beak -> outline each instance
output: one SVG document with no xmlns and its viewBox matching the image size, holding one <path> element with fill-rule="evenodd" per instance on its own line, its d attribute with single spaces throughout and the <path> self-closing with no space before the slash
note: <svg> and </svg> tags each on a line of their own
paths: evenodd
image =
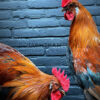
<svg viewBox="0 0 100 100">
<path fill-rule="evenodd" d="M 59 91 L 65 96 L 66 95 L 64 90 L 61 88 L 59 88 Z"/>
</svg>

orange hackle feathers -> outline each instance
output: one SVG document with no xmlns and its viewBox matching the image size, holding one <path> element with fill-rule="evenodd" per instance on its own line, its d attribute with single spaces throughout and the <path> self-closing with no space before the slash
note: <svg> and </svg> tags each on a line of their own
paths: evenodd
<svg viewBox="0 0 100 100">
<path fill-rule="evenodd" d="M 79 12 L 77 16 L 73 22 L 71 26 L 69 41 L 70 46 L 73 53 L 73 56 L 76 58 L 80 58 L 83 64 L 86 62 L 84 60 L 86 59 L 95 64 L 100 64 L 99 57 L 100 57 L 100 53 L 98 49 L 100 48 L 99 45 L 100 40 L 100 36 L 97 30 L 96 25 L 93 20 L 92 17 L 88 11 L 79 3 L 78 6 L 79 4 Z M 97 58 L 99 59 L 96 59 Z"/>
</svg>

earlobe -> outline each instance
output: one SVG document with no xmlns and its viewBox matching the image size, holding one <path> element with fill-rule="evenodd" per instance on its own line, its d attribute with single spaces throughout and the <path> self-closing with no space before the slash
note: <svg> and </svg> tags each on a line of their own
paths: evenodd
<svg viewBox="0 0 100 100">
<path fill-rule="evenodd" d="M 49 89 L 52 90 L 53 86 L 52 82 L 50 82 Z"/>
<path fill-rule="evenodd" d="M 79 8 L 77 7 L 74 9 L 76 10 L 76 14 L 80 13 L 79 12 Z"/>
</svg>

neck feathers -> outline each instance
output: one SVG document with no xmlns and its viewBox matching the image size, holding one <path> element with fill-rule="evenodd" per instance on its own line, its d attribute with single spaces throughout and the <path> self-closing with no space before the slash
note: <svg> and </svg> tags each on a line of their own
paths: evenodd
<svg viewBox="0 0 100 100">
<path fill-rule="evenodd" d="M 96 39 L 99 37 L 99 33 L 98 33 L 96 25 L 92 18 L 91 14 L 85 9 L 87 8 L 84 8 L 80 3 L 78 8 L 76 8 L 76 16 L 73 21 L 71 27 L 70 33 L 69 42 L 71 48 L 76 48 L 78 47 L 83 48 L 87 47 L 88 43 L 89 45 L 93 45 L 97 44 L 96 41 L 100 39 Z"/>
</svg>

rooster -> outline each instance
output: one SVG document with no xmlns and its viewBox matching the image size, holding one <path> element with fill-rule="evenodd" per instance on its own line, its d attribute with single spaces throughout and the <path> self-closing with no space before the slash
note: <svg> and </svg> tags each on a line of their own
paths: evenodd
<svg viewBox="0 0 100 100">
<path fill-rule="evenodd" d="M 74 68 L 77 78 L 78 81 L 81 85 L 84 90 L 85 95 L 87 100 L 100 100 L 100 35 L 98 31 L 95 23 L 91 15 L 88 11 L 82 4 L 77 1 L 79 0 L 62 0 L 62 11 L 65 11 L 64 16 L 66 20 L 70 20 L 72 21 L 70 30 L 69 41 L 69 45 L 71 49 L 73 57 Z"/>
<path fill-rule="evenodd" d="M 60 100 L 64 94 L 64 92 L 67 92 L 69 88 L 70 84 L 70 82 L 68 78 L 67 80 L 67 75 L 64 75 L 64 70 L 61 74 L 61 69 L 57 70 L 57 68 L 53 68 L 52 71 L 53 75 L 49 75 L 42 72 L 27 58 L 11 47 L 4 44 L 0 43 L 0 85 L 3 87 L 11 87 L 13 88 L 10 93 L 8 97 L 11 99 L 9 100 L 49 100 L 49 99 L 51 95 L 51 100 Z"/>
</svg>

